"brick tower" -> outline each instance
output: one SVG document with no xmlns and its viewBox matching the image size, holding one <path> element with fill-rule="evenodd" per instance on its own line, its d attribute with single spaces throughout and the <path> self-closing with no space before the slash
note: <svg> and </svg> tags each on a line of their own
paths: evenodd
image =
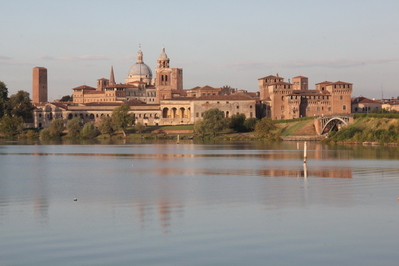
<svg viewBox="0 0 399 266">
<path fill-rule="evenodd" d="M 47 73 L 47 69 L 43 67 L 36 67 L 34 69 L 33 67 L 33 72 L 32 93 L 32 101 L 37 104 L 40 103 L 44 103 L 48 101 L 48 92 Z"/>
</svg>

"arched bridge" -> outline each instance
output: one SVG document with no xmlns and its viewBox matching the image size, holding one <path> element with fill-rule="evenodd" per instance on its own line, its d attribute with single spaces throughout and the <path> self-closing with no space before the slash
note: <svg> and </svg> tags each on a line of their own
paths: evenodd
<svg viewBox="0 0 399 266">
<path fill-rule="evenodd" d="M 353 117 L 350 115 L 333 115 L 329 116 L 324 116 L 316 118 L 315 117 L 314 123 L 316 131 L 318 135 L 323 135 L 328 133 L 335 128 L 339 130 L 353 122 Z"/>
</svg>

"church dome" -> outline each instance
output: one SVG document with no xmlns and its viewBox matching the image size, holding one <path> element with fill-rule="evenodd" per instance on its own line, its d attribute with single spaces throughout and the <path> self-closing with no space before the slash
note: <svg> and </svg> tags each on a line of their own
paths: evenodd
<svg viewBox="0 0 399 266">
<path fill-rule="evenodd" d="M 152 72 L 151 70 L 145 63 L 141 62 L 140 63 L 136 63 L 133 65 L 131 67 L 129 71 L 129 76 L 135 75 L 139 75 L 141 76 L 146 75 L 144 76 L 150 77 L 152 76 Z"/>
</svg>

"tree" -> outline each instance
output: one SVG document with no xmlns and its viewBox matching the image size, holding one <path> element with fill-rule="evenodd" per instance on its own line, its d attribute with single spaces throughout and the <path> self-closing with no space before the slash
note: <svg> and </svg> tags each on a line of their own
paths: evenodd
<svg viewBox="0 0 399 266">
<path fill-rule="evenodd" d="M 62 119 L 57 119 L 52 121 L 49 127 L 49 133 L 51 137 L 60 137 L 64 129 L 64 123 Z"/>
<path fill-rule="evenodd" d="M 138 122 L 135 126 L 136 131 L 140 133 L 143 131 L 144 131 L 145 127 L 142 123 Z"/>
<path fill-rule="evenodd" d="M 276 127 L 275 125 L 269 117 L 265 117 L 256 123 L 255 128 L 256 133 L 258 136 L 259 137 L 271 137 L 271 131 L 275 129 L 276 129 Z"/>
<path fill-rule="evenodd" d="M 5 115 L 6 111 L 6 104 L 8 100 L 8 91 L 7 87 L 5 83 L 0 81 L 0 118 L 1 118 Z"/>
<path fill-rule="evenodd" d="M 112 117 L 113 127 L 118 130 L 121 130 L 124 136 L 125 138 L 126 136 L 126 128 L 130 125 L 134 123 L 135 119 L 133 113 L 129 114 L 130 108 L 129 104 L 123 103 L 122 105 L 118 107 L 113 110 Z"/>
<path fill-rule="evenodd" d="M 103 116 L 101 119 L 99 126 L 99 131 L 103 134 L 109 134 L 110 136 L 112 135 L 114 131 L 112 122 L 112 118 L 107 116 Z"/>
<path fill-rule="evenodd" d="M 203 117 L 203 121 L 205 129 L 206 132 L 211 134 L 214 136 L 228 127 L 228 120 L 224 117 L 224 113 L 218 109 L 216 108 L 212 108 L 206 111 L 205 110 Z"/>
<path fill-rule="evenodd" d="M 44 128 L 46 129 L 42 129 L 40 132 L 40 139 L 42 140 L 51 139 L 52 137 L 51 132 L 50 134 L 50 129 L 48 128 Z"/>
<path fill-rule="evenodd" d="M 69 95 L 67 95 L 63 96 L 60 100 L 60 102 L 72 102 L 73 100 L 73 96 Z"/>
<path fill-rule="evenodd" d="M 230 128 L 237 132 L 244 132 L 245 130 L 244 123 L 246 119 L 245 114 L 239 113 L 241 114 L 236 114 L 231 116 L 229 119 L 229 128 Z"/>
<path fill-rule="evenodd" d="M 68 134 L 66 135 L 70 138 L 78 138 L 80 137 L 81 125 L 81 118 L 77 117 L 74 118 L 68 121 L 67 126 Z"/>
<path fill-rule="evenodd" d="M 5 115 L 0 120 L 0 132 L 4 134 L 5 136 L 9 136 L 10 137 L 17 133 L 23 129 L 24 122 L 22 118 L 22 117 L 17 116 L 13 116 Z"/>
<path fill-rule="evenodd" d="M 10 111 L 11 115 L 23 117 L 25 120 L 33 117 L 33 113 L 32 112 L 34 108 L 34 106 L 32 105 L 30 97 L 28 92 L 21 90 L 15 94 L 11 95 L 9 100 L 7 104 Z"/>
<path fill-rule="evenodd" d="M 244 127 L 245 127 L 247 131 L 254 131 L 256 123 L 257 123 L 258 119 L 256 118 L 247 118 L 244 122 Z"/>
<path fill-rule="evenodd" d="M 82 138 L 92 139 L 96 137 L 98 135 L 98 131 L 97 129 L 92 123 L 88 122 L 86 123 L 85 123 L 81 131 L 81 134 Z"/>
<path fill-rule="evenodd" d="M 203 137 L 205 136 L 206 132 L 206 125 L 204 121 L 203 120 L 199 120 L 201 121 L 196 122 L 194 126 L 194 131 L 198 134 L 199 134 Z"/>
</svg>

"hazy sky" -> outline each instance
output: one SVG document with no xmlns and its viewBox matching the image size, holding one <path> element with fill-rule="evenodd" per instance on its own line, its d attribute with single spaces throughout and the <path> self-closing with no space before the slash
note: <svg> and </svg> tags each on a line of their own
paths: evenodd
<svg viewBox="0 0 399 266">
<path fill-rule="evenodd" d="M 72 93 L 71 89 L 84 84 L 95 87 L 97 78 L 109 78 L 111 64 L 114 68 L 116 83 L 124 82 L 130 67 L 136 60 L 136 55 L 140 43 L 144 56 L 144 62 L 149 65 L 155 75 L 156 61 L 164 45 L 172 67 L 183 68 L 184 80 L 184 89 L 208 85 L 215 87 L 226 85 L 249 91 L 258 91 L 257 78 L 277 73 L 287 81 L 295 76 L 301 75 L 309 77 L 310 90 L 315 88 L 314 84 L 323 81 L 346 81 L 354 84 L 353 96 L 361 95 L 373 98 L 399 97 L 396 81 L 399 77 L 399 0 L 382 0 L 378 1 L 360 0 L 309 1 L 304 0 L 256 1 L 247 0 L 209 1 L 177 1 L 69 0 L 61 1 L 47 0 L 37 1 L 0 0 L 1 13 L 0 18 L 0 80 L 7 84 L 11 95 L 22 89 L 31 92 L 32 68 L 36 66 L 48 68 L 49 100 L 53 100 Z"/>
</svg>

